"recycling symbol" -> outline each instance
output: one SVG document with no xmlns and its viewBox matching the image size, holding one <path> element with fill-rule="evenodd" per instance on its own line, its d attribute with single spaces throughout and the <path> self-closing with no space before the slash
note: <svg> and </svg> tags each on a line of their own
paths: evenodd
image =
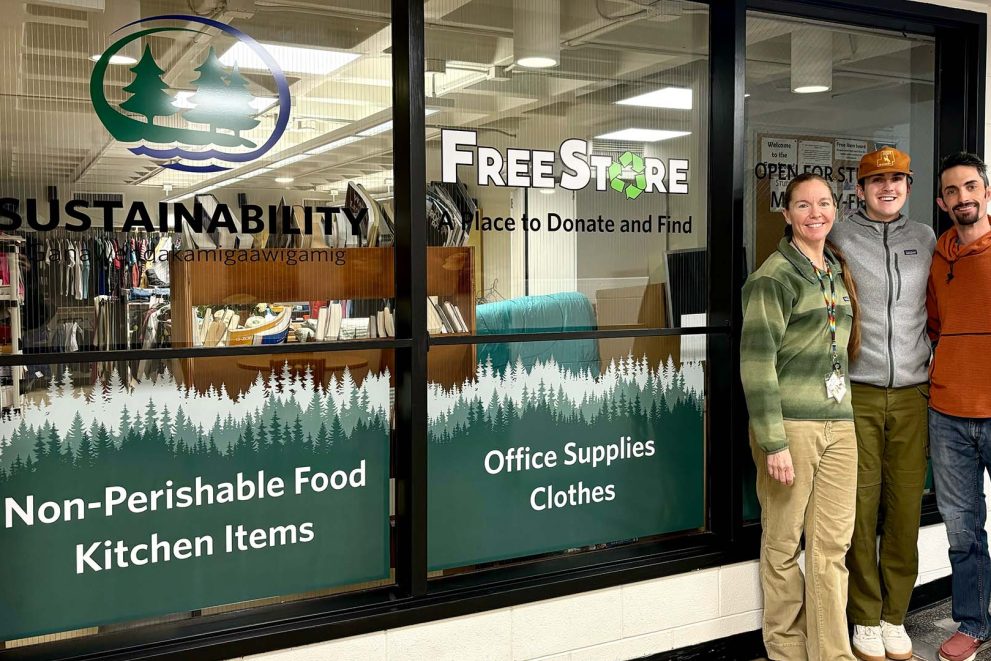
<svg viewBox="0 0 991 661">
<path fill-rule="evenodd" d="M 635 199 L 646 191 L 645 164 L 643 158 L 627 150 L 617 161 L 613 161 L 608 170 L 611 188 L 619 192 L 625 192 L 627 199 Z M 632 181 L 626 181 L 620 177 L 625 171 L 628 175 L 631 171 L 635 176 Z"/>
</svg>

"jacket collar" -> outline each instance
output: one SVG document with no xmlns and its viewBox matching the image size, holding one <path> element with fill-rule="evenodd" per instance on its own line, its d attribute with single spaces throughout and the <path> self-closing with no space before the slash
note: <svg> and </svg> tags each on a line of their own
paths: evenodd
<svg viewBox="0 0 991 661">
<path fill-rule="evenodd" d="M 891 231 L 904 227 L 908 223 L 908 218 L 903 214 L 899 214 L 898 218 L 887 223 L 873 220 L 867 217 L 862 207 L 848 216 L 848 220 L 853 222 L 861 226 L 872 229 L 879 234 L 883 232 L 885 226 L 891 227 Z"/>
<path fill-rule="evenodd" d="M 782 237 L 778 245 L 777 249 L 802 276 L 811 283 L 816 284 L 819 282 L 812 265 L 808 258 L 802 253 L 789 241 L 787 237 Z M 827 245 L 824 249 L 825 258 L 829 264 L 835 276 L 842 276 L 842 268 L 838 260 Z"/>
<path fill-rule="evenodd" d="M 991 233 L 986 234 L 979 239 L 965 246 L 959 245 L 957 241 L 958 234 L 956 227 L 952 227 L 941 236 L 937 242 L 936 252 L 942 256 L 951 263 L 962 257 L 974 254 L 980 254 L 991 248 Z"/>
</svg>

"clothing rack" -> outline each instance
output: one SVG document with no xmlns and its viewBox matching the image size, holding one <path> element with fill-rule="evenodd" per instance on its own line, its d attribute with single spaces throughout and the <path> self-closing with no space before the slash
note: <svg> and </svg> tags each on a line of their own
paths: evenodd
<svg viewBox="0 0 991 661">
<path fill-rule="evenodd" d="M 135 344 L 134 348 L 149 349 L 162 347 L 171 345 L 171 303 L 166 301 L 150 302 L 146 305 L 137 308 L 143 313 L 136 335 Z M 162 371 L 163 361 L 160 359 L 143 359 L 139 361 L 132 361 L 128 378 L 139 381 L 153 378 Z"/>
<path fill-rule="evenodd" d="M 134 318 L 139 313 L 143 316 L 149 308 L 170 301 L 170 290 L 163 288 L 154 288 L 152 289 L 135 289 L 127 290 L 125 307 L 126 311 L 125 321 L 126 335 L 126 348 L 131 349 L 141 348 L 141 339 L 139 333 L 142 321 L 141 317 Z M 143 296 L 147 291 L 148 297 Z"/>
<path fill-rule="evenodd" d="M 24 284 L 21 278 L 20 252 L 23 247 L 23 240 L 16 236 L 8 235 L 0 235 L 0 257 L 3 261 L 0 271 L 0 300 L 6 308 L 9 319 L 10 343 L 10 354 L 22 354 L 22 337 L 21 308 L 24 298 Z M 25 368 L 20 366 L 12 366 L 0 369 L 0 410 L 19 410 L 22 404 L 21 389 L 21 379 L 25 372 Z M 3 383 L 9 379 L 9 384 Z"/>
<path fill-rule="evenodd" d="M 50 323 L 61 311 L 88 308 L 95 317 L 92 327 L 100 329 L 84 347 L 105 350 L 130 348 L 125 303 L 129 296 L 128 291 L 139 286 L 158 285 L 168 287 L 168 268 L 161 260 L 161 254 L 173 251 L 177 243 L 175 233 L 105 231 L 95 228 L 83 233 L 59 229 L 43 232 L 22 232 L 30 262 L 28 299 L 26 305 L 29 326 L 32 330 L 30 351 L 48 351 L 53 349 Z"/>
</svg>

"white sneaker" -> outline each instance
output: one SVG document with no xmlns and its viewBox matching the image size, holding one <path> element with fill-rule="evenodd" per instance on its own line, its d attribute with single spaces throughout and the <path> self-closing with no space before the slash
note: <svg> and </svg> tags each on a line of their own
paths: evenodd
<svg viewBox="0 0 991 661">
<path fill-rule="evenodd" d="M 854 632 L 851 640 L 852 650 L 855 656 L 863 661 L 886 661 L 885 652 L 885 646 L 882 640 L 882 630 L 880 626 L 868 626 L 854 625 Z"/>
<path fill-rule="evenodd" d="M 882 620 L 880 625 L 882 642 L 885 652 L 890 659 L 901 661 L 906 661 L 913 658 L 912 642 L 903 625 L 893 625 Z"/>
</svg>

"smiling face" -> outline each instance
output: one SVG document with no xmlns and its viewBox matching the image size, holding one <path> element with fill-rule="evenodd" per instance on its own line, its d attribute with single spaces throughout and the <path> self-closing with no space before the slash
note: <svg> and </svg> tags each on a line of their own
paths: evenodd
<svg viewBox="0 0 991 661">
<path fill-rule="evenodd" d="M 786 222 L 792 227 L 793 239 L 804 246 L 821 250 L 827 236 L 832 228 L 836 209 L 832 192 L 828 185 L 821 180 L 813 179 L 802 183 L 795 187 L 787 206 L 783 212 Z"/>
<path fill-rule="evenodd" d="M 940 177 L 940 195 L 937 199 L 938 206 L 946 212 L 957 227 L 973 225 L 987 216 L 987 207 L 991 191 L 985 184 L 979 172 L 974 166 L 960 165 L 944 171 Z"/>
<path fill-rule="evenodd" d="M 887 222 L 897 219 L 907 199 L 911 186 L 905 173 L 884 173 L 870 176 L 865 178 L 862 185 L 857 185 L 857 196 L 865 202 L 867 216 L 873 220 Z"/>
</svg>

